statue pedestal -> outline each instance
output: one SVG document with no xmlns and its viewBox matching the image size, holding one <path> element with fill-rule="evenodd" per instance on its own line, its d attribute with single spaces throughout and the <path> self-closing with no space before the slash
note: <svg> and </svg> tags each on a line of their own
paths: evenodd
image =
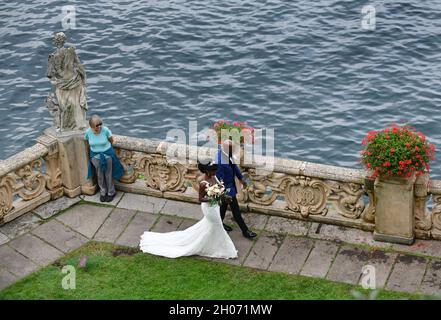
<svg viewBox="0 0 441 320">
<path fill-rule="evenodd" d="M 52 127 L 45 130 L 44 134 L 57 139 L 58 143 L 60 164 L 63 188 L 65 195 L 72 198 L 82 194 L 92 195 L 96 193 L 97 186 L 91 181 L 87 180 L 88 168 L 89 159 L 84 138 L 85 131 L 78 130 L 66 132 L 59 132 L 54 128 Z"/>
</svg>

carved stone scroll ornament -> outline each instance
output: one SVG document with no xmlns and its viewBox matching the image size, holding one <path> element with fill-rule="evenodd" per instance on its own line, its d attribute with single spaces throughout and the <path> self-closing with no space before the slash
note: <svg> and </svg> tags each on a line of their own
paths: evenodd
<svg viewBox="0 0 441 320">
<path fill-rule="evenodd" d="M 257 204 L 264 205 L 270 205 L 276 200 L 278 196 L 282 191 L 280 187 L 286 175 L 281 173 L 272 172 L 268 174 L 257 174 L 256 168 L 250 168 L 247 173 L 248 176 L 251 181 L 251 183 L 245 191 L 244 194 L 246 200 Z"/>
<path fill-rule="evenodd" d="M 365 207 L 362 197 L 365 192 L 362 185 L 354 183 L 343 183 L 333 182 L 331 188 L 333 193 L 330 197 L 330 200 L 335 201 L 338 213 L 347 218 L 358 219 L 361 215 Z"/>
<path fill-rule="evenodd" d="M 144 169 L 146 182 L 147 186 L 162 191 L 179 191 L 184 192 L 186 188 L 184 176 L 186 172 L 186 168 L 182 165 L 178 163 L 173 163 L 175 164 L 168 163 L 167 159 L 161 155 L 153 155 L 148 155 L 140 160 Z"/>
<path fill-rule="evenodd" d="M 14 191 L 15 179 L 10 176 L 11 175 L 6 175 L 0 179 L 0 223 L 5 215 L 13 209 L 13 199 Z"/>
<path fill-rule="evenodd" d="M 285 193 L 285 198 L 288 204 L 288 209 L 300 213 L 302 217 L 307 218 L 310 214 L 315 215 L 319 214 L 322 215 L 326 215 L 328 210 L 326 207 L 328 197 L 330 194 L 330 189 L 323 181 L 308 177 L 302 176 L 296 176 L 285 179 L 283 182 Z"/>
<path fill-rule="evenodd" d="M 434 206 L 432 210 L 432 216 L 433 228 L 437 229 L 437 230 L 441 231 L 441 195 L 433 195 L 432 197 L 434 205 Z"/>
<path fill-rule="evenodd" d="M 126 183 L 133 183 L 137 180 L 139 173 L 139 158 L 135 152 L 133 151 L 121 149 L 116 149 L 116 153 L 125 170 L 125 174 L 120 179 L 121 182 Z"/>
<path fill-rule="evenodd" d="M 23 185 L 23 187 L 18 190 L 18 195 L 24 200 L 31 200 L 35 198 L 41 194 L 45 189 L 46 184 L 46 180 L 44 175 L 41 171 L 42 164 L 42 160 L 39 159 L 34 161 L 15 171 L 15 173 L 20 179 Z"/>
</svg>

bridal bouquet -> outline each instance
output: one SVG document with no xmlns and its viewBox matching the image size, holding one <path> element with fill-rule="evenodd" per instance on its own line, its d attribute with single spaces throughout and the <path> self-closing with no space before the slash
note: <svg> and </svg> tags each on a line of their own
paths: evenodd
<svg viewBox="0 0 441 320">
<path fill-rule="evenodd" d="M 229 191 L 229 189 L 225 189 L 224 184 L 222 181 L 220 182 L 212 185 L 208 185 L 206 191 L 207 197 L 211 206 L 220 205 L 223 199 L 230 197 L 225 194 Z"/>
</svg>

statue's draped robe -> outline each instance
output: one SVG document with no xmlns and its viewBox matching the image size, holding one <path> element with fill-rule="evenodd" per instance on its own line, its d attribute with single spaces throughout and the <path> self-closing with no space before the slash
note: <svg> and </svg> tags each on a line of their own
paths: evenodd
<svg viewBox="0 0 441 320">
<path fill-rule="evenodd" d="M 48 98 L 54 105 L 58 105 L 58 117 L 57 122 L 62 131 L 66 130 L 82 129 L 86 127 L 86 112 L 87 108 L 86 91 L 85 82 L 86 84 L 86 76 L 85 71 L 73 47 L 61 48 L 49 55 L 47 75 L 51 81 L 55 86 L 55 96 L 49 96 Z"/>
</svg>

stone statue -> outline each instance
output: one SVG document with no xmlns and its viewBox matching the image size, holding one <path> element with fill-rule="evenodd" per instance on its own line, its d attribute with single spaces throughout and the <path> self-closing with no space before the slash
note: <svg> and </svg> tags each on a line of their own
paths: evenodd
<svg viewBox="0 0 441 320">
<path fill-rule="evenodd" d="M 46 105 L 50 113 L 54 118 L 54 123 L 58 131 L 64 131 L 81 130 L 86 128 L 86 112 L 87 108 L 86 91 L 86 72 L 76 52 L 74 47 L 65 48 L 64 44 L 66 40 L 66 36 L 62 31 L 55 34 L 53 41 L 57 49 L 48 57 L 47 77 L 55 87 L 55 91 L 50 93 L 46 99 Z"/>
</svg>

